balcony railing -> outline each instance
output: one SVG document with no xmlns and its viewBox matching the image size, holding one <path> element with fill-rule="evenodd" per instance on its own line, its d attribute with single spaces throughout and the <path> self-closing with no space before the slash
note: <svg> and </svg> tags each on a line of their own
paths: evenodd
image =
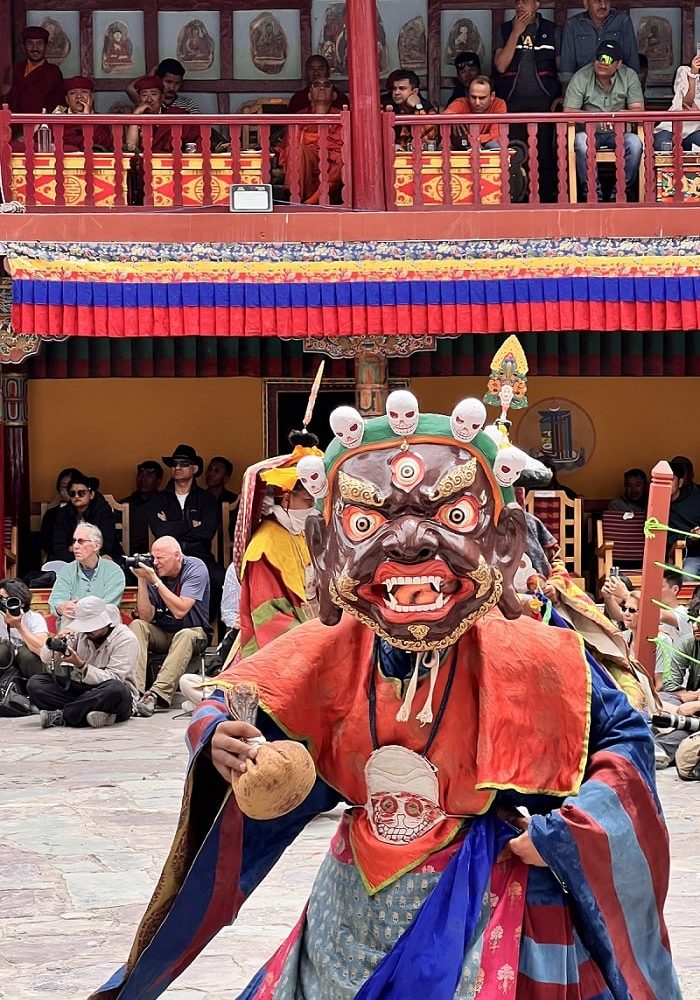
<svg viewBox="0 0 700 1000">
<path fill-rule="evenodd" d="M 227 210 L 232 183 L 273 184 L 276 200 L 289 205 L 351 206 L 352 200 L 350 125 L 348 111 L 326 116 L 304 115 L 243 115 L 227 116 L 187 115 L 11 115 L 5 108 L 0 111 L 0 168 L 6 200 L 17 199 L 33 211 L 52 208 L 84 209 L 117 209 L 143 205 L 149 208 L 218 207 Z M 140 126 L 139 151 L 127 149 L 125 139 L 129 125 Z"/>
<path fill-rule="evenodd" d="M 348 110 L 334 115 L 258 115 L 62 116 L 14 115 L 0 110 L 0 169 L 5 199 L 20 200 L 30 211 L 69 210 L 84 211 L 191 208 L 228 210 L 232 183 L 272 183 L 275 203 L 284 207 L 353 209 L 351 121 Z M 537 210 L 544 202 L 565 206 L 597 206 L 601 199 L 620 207 L 630 203 L 700 206 L 700 150 L 683 151 L 683 122 L 700 123 L 700 112 L 654 112 L 641 113 L 448 116 L 400 116 L 382 111 L 383 148 L 377 151 L 384 165 L 386 209 L 430 210 L 435 207 L 504 209 L 510 205 Z M 127 151 L 124 138 L 128 125 L 140 126 L 140 151 Z M 670 123 L 671 136 L 658 151 L 654 149 L 655 128 L 661 121 Z M 633 178 L 625 176 L 625 143 L 640 156 Z M 482 148 L 480 133 L 493 127 L 494 148 Z M 602 128 L 606 148 L 596 150 L 596 136 Z"/>
</svg>

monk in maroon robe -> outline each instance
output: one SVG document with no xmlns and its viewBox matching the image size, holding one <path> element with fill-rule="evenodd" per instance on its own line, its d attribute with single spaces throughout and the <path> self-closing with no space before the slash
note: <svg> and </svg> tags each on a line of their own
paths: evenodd
<svg viewBox="0 0 700 1000">
<path fill-rule="evenodd" d="M 0 91 L 0 95 L 5 96 L 11 111 L 18 114 L 39 114 L 43 111 L 51 112 L 63 101 L 64 91 L 64 80 L 60 69 L 46 61 L 46 52 L 49 35 L 45 28 L 35 26 L 25 27 L 22 34 L 26 52 L 26 59 L 15 64 Z"/>
<path fill-rule="evenodd" d="M 163 106 L 163 82 L 158 76 L 144 76 L 135 81 L 134 86 L 140 101 L 133 111 L 134 115 L 146 114 L 150 115 L 187 114 L 187 108 Z M 173 147 L 172 126 L 166 123 L 153 127 L 151 153 L 172 153 Z M 142 128 L 136 124 L 127 126 L 125 136 L 125 150 L 137 152 L 143 150 Z M 194 146 L 196 151 L 201 152 L 201 138 L 199 128 L 195 126 L 183 126 L 181 142 L 183 146 L 190 145 Z"/>
<path fill-rule="evenodd" d="M 54 115 L 88 115 L 94 113 L 94 81 L 86 77 L 76 76 L 65 80 L 65 105 L 60 105 L 54 110 Z M 85 134 L 83 125 L 75 124 L 66 116 L 63 131 L 63 151 L 67 152 L 85 152 Z M 113 137 L 111 129 L 105 125 L 99 125 L 93 128 L 92 139 L 93 150 L 111 152 L 113 148 Z M 54 126 L 54 143 L 56 143 L 56 130 Z"/>
</svg>

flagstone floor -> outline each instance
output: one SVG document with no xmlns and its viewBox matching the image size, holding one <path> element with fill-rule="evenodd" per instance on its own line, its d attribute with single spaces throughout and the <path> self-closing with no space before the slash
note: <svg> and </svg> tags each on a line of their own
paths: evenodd
<svg viewBox="0 0 700 1000">
<path fill-rule="evenodd" d="M 180 801 L 185 754 L 182 737 L 187 722 L 167 713 L 104 730 L 40 730 L 37 719 L 0 720 L 3 748 L 0 754 L 0 1000 L 33 1000 L 52 995 L 64 1000 L 83 1000 L 125 960 L 137 922 L 148 900 L 171 839 Z M 286 855 L 243 911 L 236 926 L 221 933 L 166 995 L 173 1000 L 233 1000 L 298 917 L 336 821 L 333 815 L 318 818 Z M 700 949 L 698 945 L 700 886 L 700 784 L 683 784 L 671 770 L 660 774 L 660 790 L 672 838 L 673 869 L 666 913 L 685 1000 L 700 1000 Z"/>
</svg>

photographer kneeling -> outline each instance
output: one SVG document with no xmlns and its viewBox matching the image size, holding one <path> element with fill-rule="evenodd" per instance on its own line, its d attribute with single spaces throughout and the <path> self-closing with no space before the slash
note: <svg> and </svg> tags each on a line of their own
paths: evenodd
<svg viewBox="0 0 700 1000">
<path fill-rule="evenodd" d="M 28 587 L 19 580 L 5 579 L 0 582 L 0 670 L 13 665 L 25 679 L 46 671 L 39 655 L 49 634 L 47 624 L 42 614 L 30 610 L 32 595 Z"/>
<path fill-rule="evenodd" d="M 42 661 L 52 673 L 30 677 L 28 684 L 29 699 L 40 711 L 42 729 L 57 726 L 87 726 L 97 728 L 130 719 L 138 696 L 135 679 L 138 656 L 138 643 L 129 628 L 121 622 L 118 609 L 95 596 L 86 596 L 77 601 L 71 627 L 55 637 L 49 637 L 40 654 Z"/>
<path fill-rule="evenodd" d="M 184 555 L 177 539 L 165 535 L 153 543 L 151 551 L 153 566 L 145 556 L 125 560 L 138 579 L 137 602 L 138 619 L 129 626 L 138 640 L 140 649 L 137 677 L 138 690 L 145 692 L 137 704 L 137 713 L 144 718 L 152 717 L 157 706 L 169 707 L 180 680 L 197 648 L 211 638 L 209 619 L 209 576 L 205 563 L 197 557 Z M 148 653 L 167 654 L 150 688 L 146 690 Z"/>
</svg>

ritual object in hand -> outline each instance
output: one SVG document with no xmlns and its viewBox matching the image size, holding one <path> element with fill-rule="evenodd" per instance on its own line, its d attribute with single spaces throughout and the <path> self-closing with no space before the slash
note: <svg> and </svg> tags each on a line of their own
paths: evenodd
<svg viewBox="0 0 700 1000">
<path fill-rule="evenodd" d="M 246 759 L 246 772 L 232 774 L 233 793 L 242 812 L 251 819 L 262 820 L 275 819 L 290 812 L 305 800 L 313 788 L 316 778 L 315 764 L 304 744 L 289 740 L 266 742 L 263 736 L 247 741 L 258 746 L 255 760 Z M 257 687 L 250 682 L 242 682 L 226 690 L 227 707 L 233 719 L 255 725 L 259 698 Z"/>
</svg>

